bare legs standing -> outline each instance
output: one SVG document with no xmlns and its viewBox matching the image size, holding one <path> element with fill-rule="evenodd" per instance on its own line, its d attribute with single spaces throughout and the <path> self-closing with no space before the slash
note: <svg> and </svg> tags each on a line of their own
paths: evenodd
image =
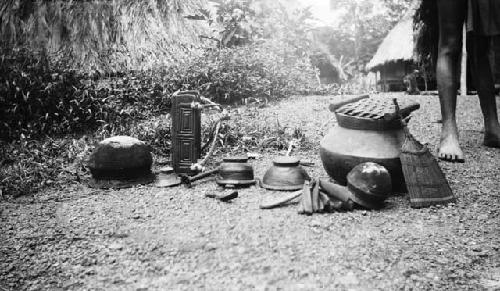
<svg viewBox="0 0 500 291">
<path fill-rule="evenodd" d="M 488 56 L 490 45 L 490 39 L 491 38 L 479 35 L 474 35 L 471 46 L 472 56 L 472 63 L 474 71 L 474 80 L 477 87 L 480 100 L 480 104 L 484 119 L 484 125 L 485 129 L 484 138 L 484 145 L 491 147 L 500 147 L 500 125 L 498 121 L 498 116 L 495 96 L 494 81 Z"/>
<path fill-rule="evenodd" d="M 438 9 L 439 37 L 439 45 L 437 67 L 437 78 L 443 124 L 442 125 L 440 146 L 438 155 L 440 159 L 455 162 L 464 162 L 464 156 L 459 144 L 459 137 L 456 119 L 456 110 L 458 83 L 459 61 L 462 45 L 462 31 L 467 12 L 467 0 L 437 0 Z M 485 122 L 485 146 L 500 147 L 500 131 L 494 94 L 494 84 L 487 55 L 489 47 L 489 37 L 485 36 L 475 35 L 472 54 L 474 75 L 479 94 L 480 102 Z"/>
</svg>

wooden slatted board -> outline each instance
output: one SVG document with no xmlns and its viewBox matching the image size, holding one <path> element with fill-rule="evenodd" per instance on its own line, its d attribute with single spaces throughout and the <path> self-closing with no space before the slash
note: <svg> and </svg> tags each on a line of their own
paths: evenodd
<svg viewBox="0 0 500 291">
<path fill-rule="evenodd" d="M 172 121 L 171 131 L 172 141 L 172 147 L 171 151 L 172 159 L 172 166 L 175 173 L 181 173 L 194 174 L 191 169 L 191 165 L 197 162 L 201 154 L 201 114 L 200 110 L 196 108 L 192 108 L 191 103 L 199 101 L 199 97 L 194 91 L 184 92 L 182 91 L 172 97 L 172 107 L 171 111 Z"/>
<path fill-rule="evenodd" d="M 382 119 L 387 114 L 394 114 L 395 110 L 395 107 L 391 99 L 373 98 L 368 98 L 356 102 L 347 104 L 343 106 L 336 110 L 337 113 L 339 113 L 350 116 L 357 117 L 372 119 Z"/>
</svg>

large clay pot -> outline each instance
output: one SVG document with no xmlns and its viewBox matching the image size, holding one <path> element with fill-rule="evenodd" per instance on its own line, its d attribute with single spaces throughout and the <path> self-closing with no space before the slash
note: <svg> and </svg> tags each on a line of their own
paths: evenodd
<svg viewBox="0 0 500 291">
<path fill-rule="evenodd" d="M 398 192 L 404 192 L 406 189 L 400 159 L 401 147 L 404 140 L 404 133 L 400 119 L 396 118 L 385 118 L 374 119 L 366 117 L 353 116 L 335 111 L 337 119 L 338 125 L 332 128 L 322 140 L 320 144 L 320 154 L 323 165 L 328 174 L 336 181 L 343 185 L 347 185 L 347 174 L 356 166 L 362 163 L 369 162 L 373 162 L 384 166 L 390 173 L 393 184 L 393 191 Z M 413 104 L 405 110 L 405 115 L 419 107 Z"/>
</svg>

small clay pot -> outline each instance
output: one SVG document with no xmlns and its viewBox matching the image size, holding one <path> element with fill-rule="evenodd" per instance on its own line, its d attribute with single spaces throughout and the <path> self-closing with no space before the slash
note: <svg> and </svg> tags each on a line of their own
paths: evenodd
<svg viewBox="0 0 500 291">
<path fill-rule="evenodd" d="M 300 161 L 294 157 L 285 156 L 274 159 L 273 164 L 266 172 L 262 180 L 261 185 L 264 188 L 271 190 L 279 190 L 290 191 L 302 189 L 305 181 L 309 181 L 311 178 L 303 168 L 299 165 Z"/>
<path fill-rule="evenodd" d="M 224 158 L 222 163 L 221 163 L 219 172 L 216 178 L 216 183 L 220 185 L 250 185 L 255 183 L 253 167 L 248 163 L 248 158 L 244 156 L 238 157 L 232 157 Z"/>
</svg>

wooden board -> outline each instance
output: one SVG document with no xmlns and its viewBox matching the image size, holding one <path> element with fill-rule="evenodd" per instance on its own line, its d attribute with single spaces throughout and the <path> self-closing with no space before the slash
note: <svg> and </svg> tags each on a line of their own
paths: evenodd
<svg viewBox="0 0 500 291">
<path fill-rule="evenodd" d="M 171 152 L 172 158 L 172 166 L 175 173 L 182 173 L 191 174 L 195 173 L 191 169 L 191 165 L 197 162 L 200 157 L 201 151 L 201 113 L 199 109 L 192 108 L 191 103 L 199 101 L 199 96 L 194 92 L 182 92 L 182 91 L 172 97 L 172 107 L 171 111 L 172 121 L 171 131 L 172 141 L 172 148 Z"/>
</svg>

